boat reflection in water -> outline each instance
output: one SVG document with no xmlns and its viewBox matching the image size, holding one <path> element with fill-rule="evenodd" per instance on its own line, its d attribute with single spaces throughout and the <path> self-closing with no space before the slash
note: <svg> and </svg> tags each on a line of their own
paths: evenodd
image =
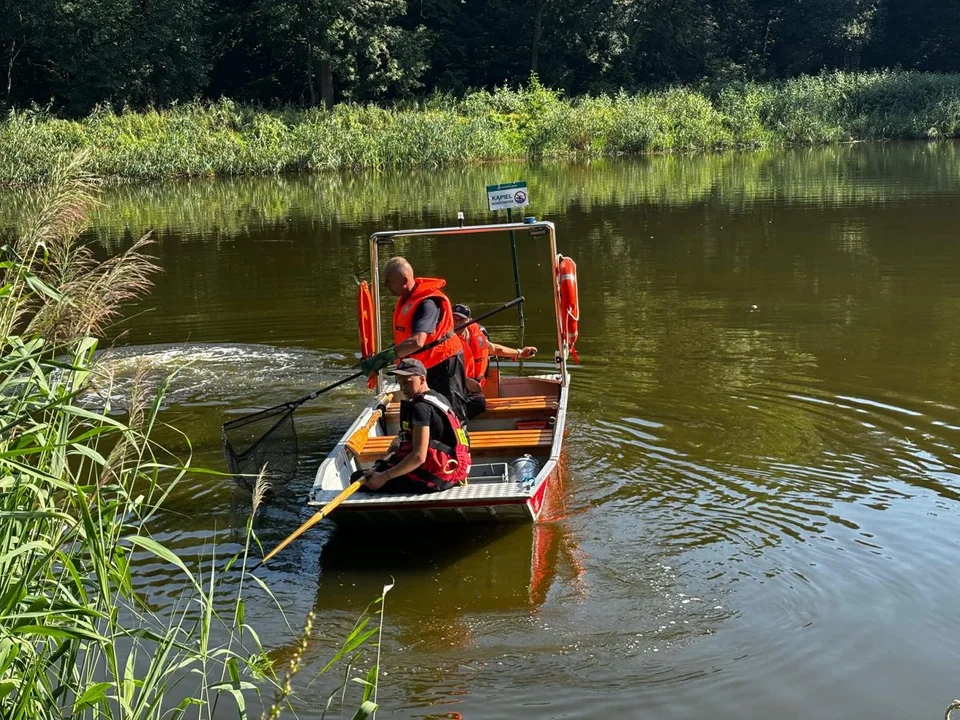
<svg viewBox="0 0 960 720">
<path fill-rule="evenodd" d="M 395 584 L 388 597 L 391 618 L 411 608 L 418 617 L 429 607 L 438 614 L 505 611 L 526 608 L 534 610 L 544 602 L 560 568 L 579 589 L 584 567 L 577 546 L 564 524 L 562 476 L 559 472 L 546 496 L 554 501 L 544 509 L 540 521 L 533 525 L 389 526 L 373 529 L 339 525 L 323 549 L 316 608 L 339 607 L 361 608 L 380 593 L 383 585 L 394 578 Z"/>
<path fill-rule="evenodd" d="M 456 718 L 462 702 L 498 663 L 514 632 L 528 633 L 529 625 L 522 621 L 518 631 L 517 618 L 538 616 L 552 594 L 575 600 L 584 598 L 584 563 L 565 508 L 563 455 L 546 496 L 551 499 L 535 524 L 480 524 L 401 526 L 336 525 L 318 554 L 304 553 L 297 562 L 302 571 L 318 573 L 314 609 L 321 632 L 315 632 L 304 659 L 303 676 L 315 676 L 346 638 L 364 609 L 380 596 L 386 584 L 395 583 L 385 599 L 379 702 L 396 717 Z M 311 710 L 324 707 L 329 692 L 343 679 L 342 672 L 333 672 L 299 691 L 298 712 L 301 717 L 320 718 Z M 295 639 L 270 652 L 281 665 L 297 649 Z M 351 677 L 361 675 L 374 663 L 372 646 L 366 648 Z M 375 629 L 380 619 L 375 617 L 367 627 Z"/>
</svg>

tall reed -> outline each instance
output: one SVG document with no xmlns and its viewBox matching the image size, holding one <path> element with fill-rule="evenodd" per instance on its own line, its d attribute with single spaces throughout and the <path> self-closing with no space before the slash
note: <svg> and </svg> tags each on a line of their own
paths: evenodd
<svg viewBox="0 0 960 720">
<path fill-rule="evenodd" d="M 861 140 L 939 139 L 960 137 L 960 75 L 876 70 L 868 73 L 833 72 L 775 82 L 754 82 L 698 87 L 675 87 L 631 95 L 625 93 L 568 99 L 532 79 L 525 87 L 473 92 L 461 98 L 440 95 L 390 108 L 343 103 L 332 110 L 291 108 L 268 110 L 245 107 L 229 100 L 134 113 L 102 107 L 80 122 L 58 119 L 39 109 L 12 112 L 0 125 L 0 184 L 32 183 L 44 178 L 61 154 L 87 148 L 93 172 L 109 179 L 139 179 L 267 174 L 365 168 L 433 167 L 503 159 L 589 157 L 641 153 L 762 147 Z"/>
<path fill-rule="evenodd" d="M 149 437 L 157 423 L 164 386 L 152 392 L 141 386 L 131 392 L 123 421 L 107 407 L 93 407 L 84 399 L 94 383 L 96 336 L 126 301 L 146 291 L 157 268 L 146 254 L 147 238 L 116 258 L 99 263 L 80 235 L 95 199 L 97 181 L 83 170 L 83 158 L 53 162 L 44 184 L 25 202 L 18 228 L 0 243 L 0 524 L 0 716 L 7 720 L 39 720 L 69 718 L 211 718 L 222 697 L 233 704 L 239 718 L 247 717 L 247 703 L 265 687 L 283 687 L 254 628 L 245 621 L 244 603 L 248 584 L 272 598 L 263 582 L 246 571 L 248 557 L 256 545 L 250 520 L 244 549 L 222 569 L 214 556 L 197 565 L 178 556 L 150 535 L 151 520 L 174 485 L 190 469 L 189 462 L 176 462 Z M 144 598 L 135 581 L 136 566 L 148 559 L 176 569 L 185 590 L 173 609 L 158 611 Z M 241 576 L 231 584 L 230 612 L 223 612 L 223 577 L 231 572 Z"/>
</svg>

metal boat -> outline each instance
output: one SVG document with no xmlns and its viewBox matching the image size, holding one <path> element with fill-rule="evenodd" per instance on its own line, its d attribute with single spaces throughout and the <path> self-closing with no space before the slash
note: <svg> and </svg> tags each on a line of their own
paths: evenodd
<svg viewBox="0 0 960 720">
<path fill-rule="evenodd" d="M 570 285 L 569 260 L 557 254 L 555 225 L 548 221 L 376 232 L 369 239 L 369 258 L 375 325 L 375 352 L 381 350 L 379 245 L 401 238 L 414 239 L 512 232 L 529 234 L 531 241 L 549 242 L 557 342 L 553 372 L 524 375 L 516 363 L 492 365 L 483 389 L 488 409 L 468 423 L 472 462 L 468 483 L 438 493 L 406 494 L 356 492 L 342 502 L 330 518 L 341 524 L 386 523 L 535 522 L 540 515 L 557 472 L 564 439 L 570 381 L 568 359 L 576 339 L 576 309 L 569 306 L 569 294 L 561 291 Z M 367 468 L 384 455 L 399 429 L 399 390 L 384 373 L 378 374 L 371 398 L 319 468 L 308 501 L 310 505 L 324 506 L 351 485 L 351 477 L 358 469 Z M 576 282 L 574 265 L 573 290 Z"/>
</svg>

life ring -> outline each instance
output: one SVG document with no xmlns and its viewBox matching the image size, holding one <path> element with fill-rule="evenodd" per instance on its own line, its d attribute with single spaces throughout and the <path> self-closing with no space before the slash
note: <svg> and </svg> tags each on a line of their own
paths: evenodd
<svg viewBox="0 0 960 720">
<path fill-rule="evenodd" d="M 363 281 L 358 284 L 357 299 L 358 325 L 361 357 L 365 359 L 373 355 L 375 351 L 375 342 L 376 332 L 374 312 L 374 304 L 371 290 L 367 282 Z M 376 374 L 372 373 L 368 380 L 368 386 L 371 390 L 376 384 Z"/>
<path fill-rule="evenodd" d="M 573 357 L 575 362 L 579 364 L 579 359 L 575 347 L 578 337 L 578 327 L 580 312 L 579 307 L 576 263 L 570 258 L 558 254 L 558 288 L 561 314 L 562 340 Z"/>
</svg>

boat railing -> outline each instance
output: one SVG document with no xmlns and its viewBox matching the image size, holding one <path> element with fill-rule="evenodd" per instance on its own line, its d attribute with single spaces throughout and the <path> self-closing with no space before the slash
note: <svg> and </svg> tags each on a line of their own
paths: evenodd
<svg viewBox="0 0 960 720">
<path fill-rule="evenodd" d="M 382 348 L 382 336 L 380 294 L 379 243 L 392 241 L 401 238 L 410 238 L 517 232 L 525 232 L 532 238 L 546 237 L 550 247 L 553 296 L 553 301 L 556 326 L 557 351 L 555 355 L 557 369 L 564 384 L 568 383 L 567 351 L 563 339 L 563 323 L 559 292 L 559 272 L 555 224 L 549 221 L 538 221 L 529 223 L 510 223 L 380 231 L 373 233 L 370 237 L 369 244 L 371 287 L 374 303 L 374 318 L 375 324 L 374 351 L 379 352 Z M 384 385 L 382 374 L 377 377 L 377 393 L 382 393 Z"/>
</svg>

